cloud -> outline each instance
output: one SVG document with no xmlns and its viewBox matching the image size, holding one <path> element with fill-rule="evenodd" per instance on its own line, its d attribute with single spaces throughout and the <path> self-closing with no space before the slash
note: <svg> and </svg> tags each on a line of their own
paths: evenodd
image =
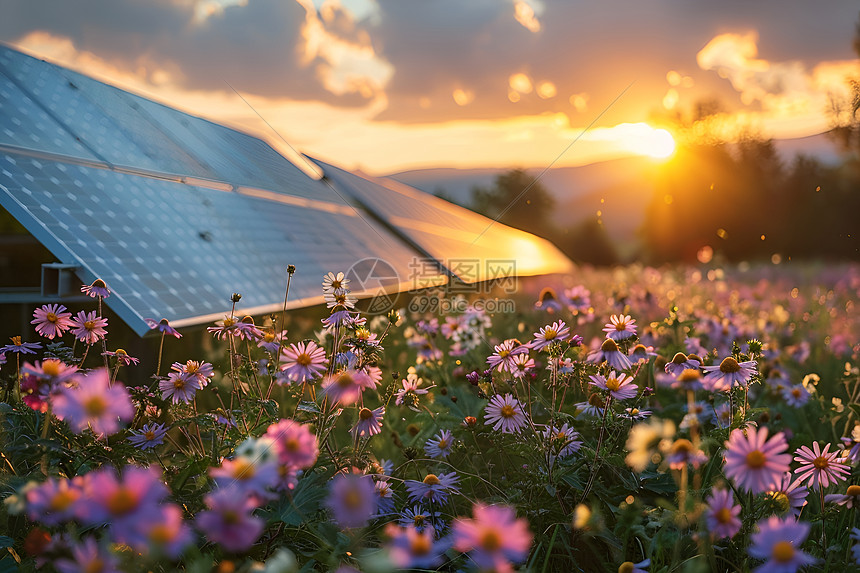
<svg viewBox="0 0 860 573">
<path fill-rule="evenodd" d="M 752 125 L 759 124 L 770 134 L 787 136 L 791 130 L 805 131 L 816 124 L 819 130 L 826 129 L 830 120 L 828 116 L 831 99 L 844 100 L 850 96 L 847 78 L 857 75 L 860 70 L 856 60 L 823 61 L 810 68 L 800 60 L 772 61 L 759 57 L 758 46 L 759 38 L 755 30 L 744 33 L 724 33 L 713 38 L 697 54 L 698 65 L 704 70 L 716 72 L 721 78 L 727 79 L 739 94 L 742 102 L 748 108 L 739 114 Z"/>
</svg>

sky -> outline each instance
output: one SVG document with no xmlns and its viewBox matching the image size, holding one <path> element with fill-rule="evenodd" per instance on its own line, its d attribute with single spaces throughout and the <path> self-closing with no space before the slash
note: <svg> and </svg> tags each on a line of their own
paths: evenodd
<svg viewBox="0 0 860 573">
<path fill-rule="evenodd" d="M 671 153 L 673 138 L 754 133 L 765 137 L 794 138 L 820 133 L 832 126 L 831 102 L 843 102 L 850 95 L 846 78 L 860 74 L 853 42 L 860 14 L 857 0 L 726 0 L 719 2 L 689 0 L 77 0 L 0 0 L 0 42 L 195 114 L 276 140 L 282 138 L 297 150 L 330 163 L 376 175 L 426 167 L 538 167 L 579 165 L 634 154 L 660 156 Z M 694 122 L 697 109 L 716 111 L 708 121 Z"/>
</svg>

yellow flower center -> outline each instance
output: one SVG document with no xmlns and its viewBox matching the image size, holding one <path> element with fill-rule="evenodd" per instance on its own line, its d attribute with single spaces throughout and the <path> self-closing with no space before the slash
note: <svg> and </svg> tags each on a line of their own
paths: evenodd
<svg viewBox="0 0 860 573">
<path fill-rule="evenodd" d="M 57 315 L 51 312 L 50 312 L 48 313 L 47 313 L 45 318 L 48 322 L 55 323 L 56 323 L 58 319 Z"/>
<path fill-rule="evenodd" d="M 412 555 L 416 556 L 429 554 L 432 548 L 432 543 L 428 536 L 422 535 L 417 535 L 411 539 L 410 548 Z"/>
<path fill-rule="evenodd" d="M 125 350 L 120 348 L 115 351 L 115 355 L 120 356 L 126 356 L 128 355 L 126 351 Z"/>
<path fill-rule="evenodd" d="M 151 441 L 155 439 L 156 436 L 154 431 L 153 430 L 149 430 L 144 433 L 144 437 L 147 441 Z"/>
<path fill-rule="evenodd" d="M 791 542 L 783 540 L 774 544 L 772 551 L 772 556 L 773 560 L 779 563 L 786 563 L 791 562 L 795 554 L 795 550 Z"/>
<path fill-rule="evenodd" d="M 301 366 L 305 367 L 309 366 L 312 362 L 311 357 L 306 353 L 300 353 L 296 358 L 296 363 Z"/>
<path fill-rule="evenodd" d="M 276 336 L 274 332 L 265 332 L 263 336 L 264 341 L 267 342 L 272 342 L 274 341 Z"/>
<path fill-rule="evenodd" d="M 413 519 L 413 522 L 416 527 L 422 527 L 424 523 L 426 519 L 427 518 L 423 515 L 415 515 Z"/>
<path fill-rule="evenodd" d="M 423 483 L 426 485 L 440 485 L 440 481 L 438 477 L 434 474 L 429 474 L 424 478 Z"/>
<path fill-rule="evenodd" d="M 165 524 L 157 524 L 149 530 L 148 536 L 151 541 L 156 544 L 165 544 L 169 542 L 173 539 L 173 535 L 170 529 Z"/>
<path fill-rule="evenodd" d="M 551 328 L 546 328 L 544 332 L 544 339 L 546 340 L 550 340 L 556 338 L 558 333 L 553 329 Z"/>
<path fill-rule="evenodd" d="M 238 524 L 240 521 L 240 516 L 236 511 L 232 510 L 227 510 L 222 513 L 222 519 L 225 524 L 232 525 Z"/>
<path fill-rule="evenodd" d="M 76 496 L 68 490 L 59 491 L 55 496 L 53 496 L 48 507 L 53 511 L 64 511 L 76 500 Z"/>
<path fill-rule="evenodd" d="M 602 409 L 605 405 L 605 403 L 601 397 L 598 394 L 594 393 L 589 396 L 588 403 L 591 406 L 597 407 Z"/>
<path fill-rule="evenodd" d="M 505 349 L 498 352 L 498 356 L 503 359 L 508 357 L 511 354 L 510 351 Z"/>
<path fill-rule="evenodd" d="M 345 506 L 349 508 L 354 509 L 360 507 L 362 499 L 360 495 L 355 489 L 350 489 L 346 494 L 343 499 Z"/>
<path fill-rule="evenodd" d="M 447 448 L 448 444 L 447 440 L 443 439 L 440 439 L 437 445 L 437 446 L 439 449 L 443 449 Z"/>
<path fill-rule="evenodd" d="M 15 336 L 10 338 L 13 344 L 17 346 L 21 346 L 22 344 L 22 337 L 20 336 Z"/>
<path fill-rule="evenodd" d="M 197 373 L 200 367 L 200 363 L 196 361 L 187 361 L 185 369 L 187 373 L 192 374 Z"/>
<path fill-rule="evenodd" d="M 235 325 L 235 320 L 231 318 L 225 318 L 223 321 L 223 328 L 227 328 L 231 327 Z"/>
<path fill-rule="evenodd" d="M 631 561 L 626 561 L 620 565 L 618 569 L 618 573 L 631 573 L 634 571 L 635 567 L 634 563 L 630 562 Z"/>
<path fill-rule="evenodd" d="M 359 419 L 363 421 L 365 421 L 371 419 L 373 414 L 371 410 L 367 408 L 362 408 L 359 412 Z"/>
<path fill-rule="evenodd" d="M 678 439 L 673 443 L 671 450 L 673 454 L 687 454 L 693 451 L 693 447 L 692 443 L 688 440 L 684 439 Z"/>
<path fill-rule="evenodd" d="M 510 418 L 515 415 L 515 411 L 513 406 L 506 404 L 501 408 L 500 413 L 502 417 L 506 418 Z"/>
<path fill-rule="evenodd" d="M 498 532 L 494 530 L 487 530 L 480 537 L 479 545 L 484 549 L 488 551 L 497 551 L 502 545 L 502 540 Z"/>
<path fill-rule="evenodd" d="M 847 488 L 847 490 L 846 494 L 850 496 L 860 496 L 860 486 L 856 485 L 852 485 Z"/>
<path fill-rule="evenodd" d="M 747 454 L 746 459 L 746 463 L 749 468 L 754 469 L 759 469 L 763 467 L 766 463 L 766 459 L 763 453 L 759 450 L 753 450 Z"/>
<path fill-rule="evenodd" d="M 109 497 L 107 501 L 107 507 L 110 512 L 115 515 L 124 515 L 134 510 L 139 505 L 139 500 L 133 491 L 125 487 L 120 487 L 113 493 Z"/>
<path fill-rule="evenodd" d="M 731 357 L 727 357 L 721 362 L 720 367 L 720 371 L 726 374 L 730 374 L 738 372 L 741 370 L 739 363 L 735 359 Z"/>
<path fill-rule="evenodd" d="M 252 479 L 256 473 L 256 469 L 254 465 L 246 460 L 240 459 L 235 462 L 232 469 L 234 479 L 239 480 L 245 480 Z"/>
<path fill-rule="evenodd" d="M 350 388 L 353 384 L 353 379 L 351 375 L 345 372 L 338 376 L 337 381 L 337 385 L 343 389 Z"/>
<path fill-rule="evenodd" d="M 84 566 L 83 573 L 101 573 L 105 568 L 105 564 L 103 560 L 99 557 L 95 557 Z"/>
<path fill-rule="evenodd" d="M 732 516 L 731 512 L 729 508 L 723 507 L 718 510 L 714 515 L 717 521 L 722 524 L 727 524 L 731 522 Z"/>
<path fill-rule="evenodd" d="M 93 321 L 85 321 L 83 325 L 86 330 L 93 330 L 95 327 L 95 322 Z"/>
<path fill-rule="evenodd" d="M 790 501 L 787 495 L 784 492 L 781 491 L 777 492 L 772 492 L 770 496 L 777 508 L 779 513 L 783 513 L 790 508 Z"/>
<path fill-rule="evenodd" d="M 813 461 L 813 465 L 816 469 L 821 470 L 828 468 L 830 464 L 828 459 L 824 456 L 817 456 Z"/>
<path fill-rule="evenodd" d="M 181 376 L 174 378 L 173 385 L 176 390 L 180 390 L 184 388 L 186 384 L 186 382 Z"/>
<path fill-rule="evenodd" d="M 608 378 L 605 383 L 608 390 L 615 392 L 619 390 L 621 386 L 621 382 L 616 378 Z"/>
<path fill-rule="evenodd" d="M 94 418 L 102 415 L 107 409 L 108 404 L 104 397 L 99 395 L 97 395 L 89 398 L 84 404 L 84 409 L 88 417 Z"/>
<path fill-rule="evenodd" d="M 43 362 L 42 367 L 43 373 L 48 376 L 58 376 L 60 373 L 60 360 L 48 359 Z"/>
<path fill-rule="evenodd" d="M 677 380 L 682 383 L 687 383 L 696 381 L 701 378 L 701 374 L 699 370 L 691 369 L 684 369 L 678 376 Z"/>
<path fill-rule="evenodd" d="M 287 451 L 291 452 L 295 452 L 299 451 L 300 447 L 299 441 L 295 438 L 289 438 L 284 442 L 284 446 Z"/>
</svg>

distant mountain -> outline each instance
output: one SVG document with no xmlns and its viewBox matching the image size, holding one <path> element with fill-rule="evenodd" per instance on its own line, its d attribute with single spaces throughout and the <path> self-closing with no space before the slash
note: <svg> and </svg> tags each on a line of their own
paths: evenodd
<svg viewBox="0 0 860 573">
<path fill-rule="evenodd" d="M 557 207 L 553 222 L 560 228 L 571 228 L 601 212 L 599 216 L 622 256 L 634 252 L 638 246 L 637 232 L 643 223 L 646 209 L 654 193 L 656 176 L 661 166 L 659 161 L 643 157 L 630 157 L 575 167 L 551 168 L 539 180 L 556 199 Z M 510 168 L 486 169 L 434 168 L 401 172 L 388 175 L 393 179 L 467 207 L 471 204 L 472 189 L 477 186 L 489 187 L 493 185 L 495 177 Z M 775 147 L 788 165 L 799 152 L 809 155 L 831 165 L 840 161 L 842 154 L 832 137 L 826 133 L 803 138 L 774 140 Z M 539 176 L 543 169 L 527 169 L 528 173 L 534 177 Z"/>
</svg>

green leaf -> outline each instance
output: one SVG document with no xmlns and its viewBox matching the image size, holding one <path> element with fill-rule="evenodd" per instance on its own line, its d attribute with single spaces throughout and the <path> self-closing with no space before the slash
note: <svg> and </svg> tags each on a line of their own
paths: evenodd
<svg viewBox="0 0 860 573">
<path fill-rule="evenodd" d="M 316 513 L 319 509 L 320 501 L 327 496 L 328 490 L 325 486 L 323 477 L 319 474 L 310 474 L 301 479 L 293 492 L 292 499 L 285 499 L 277 511 L 278 519 L 288 525 L 297 526 L 306 521 L 306 516 Z"/>
<path fill-rule="evenodd" d="M 321 411 L 315 402 L 306 401 L 302 401 L 297 408 L 300 411 L 316 414 L 320 414 Z"/>
</svg>

